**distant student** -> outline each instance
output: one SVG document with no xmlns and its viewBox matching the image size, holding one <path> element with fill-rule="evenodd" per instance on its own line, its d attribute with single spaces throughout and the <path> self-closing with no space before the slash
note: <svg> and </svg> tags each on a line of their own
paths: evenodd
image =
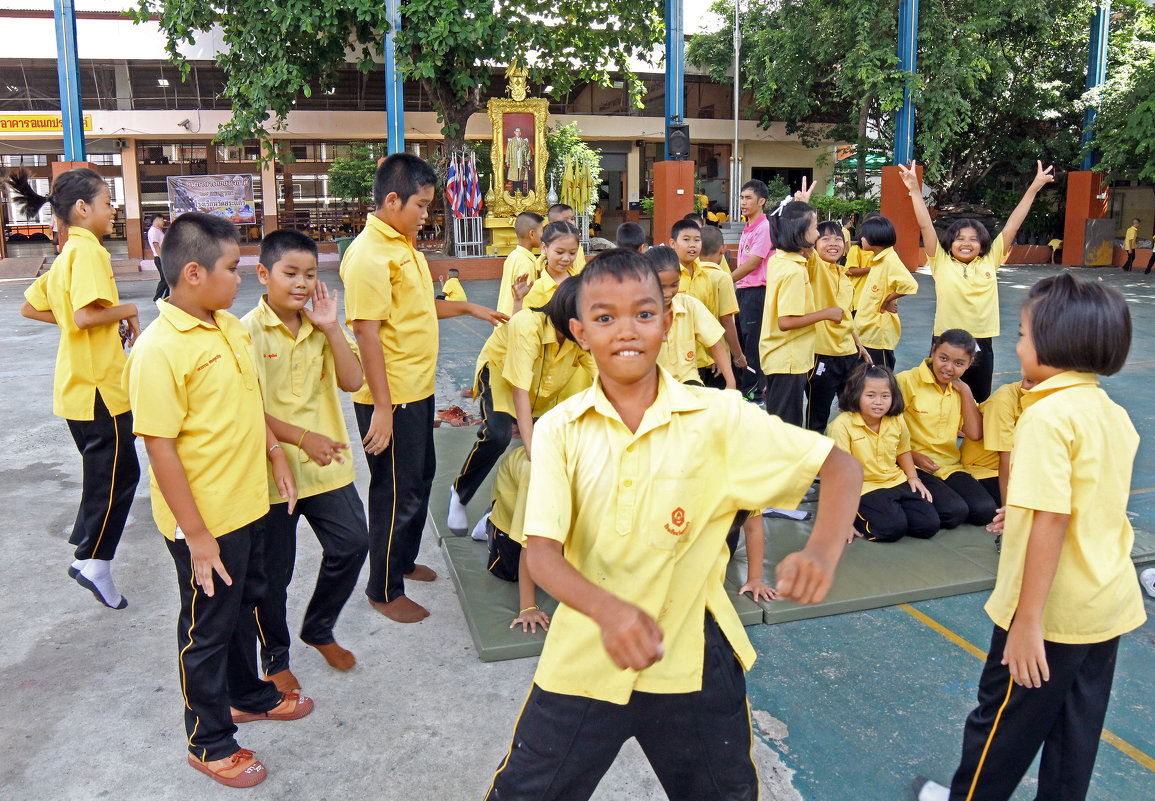
<svg viewBox="0 0 1155 801">
<path fill-rule="evenodd" d="M 819 433 L 825 432 L 832 401 L 839 395 L 848 377 L 862 361 L 870 362 L 870 357 L 855 335 L 851 310 L 853 286 L 841 262 L 847 246 L 840 225 L 832 220 L 818 223 L 818 241 L 807 259 L 807 271 L 816 307 L 837 307 L 843 311 L 839 322 L 823 321 L 815 326 L 815 361 L 807 380 L 807 400 L 806 427 Z"/>
<path fill-rule="evenodd" d="M 638 223 L 632 222 L 624 222 L 618 226 L 616 233 L 616 246 L 618 247 L 636 251 L 643 254 L 646 250 L 646 237 L 644 229 Z"/>
<path fill-rule="evenodd" d="M 853 287 L 852 316 L 856 315 L 861 294 L 866 282 L 866 277 L 870 271 L 870 264 L 873 254 L 869 251 L 863 250 L 857 240 L 849 241 L 845 260 L 846 274 L 851 280 Z M 869 212 L 863 218 L 863 222 L 882 216 L 877 212 Z"/>
<path fill-rule="evenodd" d="M 961 445 L 961 456 L 964 469 L 982 485 L 992 497 L 998 507 L 1002 507 L 1009 481 L 1011 452 L 1014 444 L 1014 430 L 1023 410 L 1024 393 L 1033 386 L 1033 382 L 1025 378 L 1020 381 L 1003 385 L 978 407 L 983 419 L 983 438 L 977 441 L 964 438 Z"/>
<path fill-rule="evenodd" d="M 515 312 L 521 309 L 542 307 L 549 301 L 559 284 L 569 278 L 580 274 L 581 270 L 575 263 L 581 248 L 579 232 L 571 223 L 565 221 L 553 222 L 546 226 L 541 235 L 542 257 L 541 269 L 524 299 L 520 308 L 515 303 L 514 308 Z"/>
<path fill-rule="evenodd" d="M 901 322 L 897 313 L 897 303 L 902 297 L 916 294 L 918 290 L 917 282 L 894 251 L 897 238 L 893 225 L 887 217 L 878 216 L 864 221 L 860 227 L 860 245 L 863 252 L 869 254 L 869 270 L 859 297 L 857 312 L 854 318 L 854 328 L 859 340 L 874 363 L 883 365 L 893 370 L 895 365 L 894 351 L 901 336 Z"/>
<path fill-rule="evenodd" d="M 997 505 L 986 490 L 964 469 L 957 441 L 960 430 L 965 438 L 977 441 L 983 438 L 983 420 L 968 386 L 961 379 L 972 362 L 975 346 L 974 339 L 968 332 L 949 328 L 935 339 L 930 356 L 917 367 L 898 374 L 896 378 L 905 402 L 904 416 L 909 430 L 914 462 L 921 480 L 933 496 L 933 503 L 939 514 L 941 527 L 951 529 L 965 522 L 981 526 L 988 524 L 994 517 Z"/>
<path fill-rule="evenodd" d="M 121 377 L 126 360 L 123 345 L 132 345 L 140 332 L 137 307 L 133 304 L 121 304 L 111 268 L 110 255 L 100 242 L 112 232 L 115 215 L 108 186 L 94 170 L 80 167 L 57 176 L 47 199 L 36 193 L 21 172 L 9 179 L 23 210 L 31 219 L 46 202 L 51 204 L 53 215 L 68 227 L 68 240 L 48 271 L 39 277 L 26 291 L 21 314 L 28 318 L 57 325 L 61 331 L 54 372 L 53 414 L 65 419 L 82 460 L 83 476 L 80 504 L 69 540 L 76 550 L 68 574 L 106 607 L 123 610 L 128 604 L 114 583 L 110 570 L 133 500 L 140 473 L 133 436 L 133 419 Z"/>
<path fill-rule="evenodd" d="M 864 476 L 861 496 L 854 524 L 856 531 L 866 539 L 876 542 L 894 542 L 905 536 L 926 539 L 934 536 L 939 530 L 939 516 L 932 503 L 932 495 L 918 476 L 912 455 L 910 434 L 903 415 L 904 402 L 893 373 L 883 365 L 861 364 L 851 372 L 839 395 L 839 407 L 843 412 L 832 421 L 826 433 L 839 447 L 855 456 L 863 466 Z"/>
<path fill-rule="evenodd" d="M 518 241 L 518 245 L 505 260 L 499 290 L 497 310 L 506 315 L 512 315 L 514 311 L 514 286 L 520 279 L 528 283 L 536 279 L 538 271 L 536 257 L 532 251 L 540 245 L 544 217 L 534 212 L 522 212 L 515 220 L 514 228 Z"/>
<path fill-rule="evenodd" d="M 153 218 L 147 233 L 147 240 L 158 274 L 158 283 L 153 298 L 153 302 L 168 296 L 169 288 L 165 280 L 160 257 L 163 242 L 165 221 L 162 215 L 157 215 Z"/>
<path fill-rule="evenodd" d="M 576 314 L 574 307 L 577 289 L 569 280 L 562 282 L 544 307 L 523 309 L 491 334 L 479 357 L 475 386 L 482 413 L 482 423 L 476 440 L 451 488 L 447 524 L 455 532 L 469 527 L 466 507 L 510 443 L 514 421 L 528 453 L 532 453 L 533 421 L 581 387 L 574 379 L 580 373 L 585 373 L 587 382 L 596 369 L 592 359 L 580 349 L 568 334 L 568 321 Z"/>
<path fill-rule="evenodd" d="M 1123 271 L 1132 271 L 1135 254 L 1137 246 L 1138 232 L 1140 221 L 1137 217 L 1131 220 L 1131 226 L 1125 230 L 1124 246 L 1127 256 L 1125 263 L 1122 266 Z"/>
<path fill-rule="evenodd" d="M 436 300 L 426 259 L 414 246 L 417 233 L 427 216 L 437 177 L 426 161 L 412 154 L 396 153 L 383 160 L 374 177 L 375 210 L 367 217 L 367 225 L 346 250 L 340 273 L 344 283 L 346 318 L 356 337 L 367 383 L 352 398 L 371 476 L 369 490 L 369 577 L 366 594 L 375 609 L 396 622 L 413 623 L 425 618 L 429 612 L 406 596 L 404 580 L 431 581 L 437 577 L 432 569 L 416 563 L 435 470 L 432 420 L 434 416 L 434 380 L 438 349 L 438 318 L 468 314 L 496 325 L 508 317 L 473 303 Z"/>
<path fill-rule="evenodd" d="M 992 241 L 990 233 L 981 221 L 965 218 L 956 220 L 945 233 L 945 248 L 941 246 L 923 196 L 913 162 L 909 169 L 899 166 L 902 179 L 908 190 L 921 231 L 923 243 L 935 284 L 936 297 L 933 333 L 936 337 L 947 329 L 961 329 L 969 332 L 976 338 L 977 348 L 974 364 L 966 371 L 965 380 L 972 390 L 976 402 L 982 402 L 990 395 L 993 372 L 993 338 L 999 335 L 999 313 L 997 272 L 1040 190 L 1054 180 L 1054 167 L 1044 168 L 1039 161 L 1036 176 L 1009 217 L 1000 234 Z"/>
<path fill-rule="evenodd" d="M 768 188 L 764 182 L 754 179 L 743 184 L 740 195 L 740 210 L 746 221 L 739 242 L 737 264 L 732 274 L 739 306 L 738 323 L 738 336 L 742 352 L 752 373 L 747 373 L 747 380 L 744 384 L 744 393 L 748 400 L 763 400 L 765 391 L 765 377 L 761 369 L 759 354 L 759 342 L 766 291 L 766 267 L 773 250 L 769 221 L 763 210 L 768 197 Z"/>
<path fill-rule="evenodd" d="M 1130 557 L 1134 535 L 1127 511 L 1134 459 L 1140 439 L 1125 410 L 1110 399 L 1099 386 L 1096 374 L 1113 375 L 1123 368 L 1131 343 L 1131 318 L 1122 294 L 1105 284 L 1062 273 L 1034 284 L 1022 309 L 1018 352 L 1024 378 L 1038 383 L 1024 394 L 1025 409 L 1017 425 L 996 585 L 984 608 L 994 624 L 989 652 L 978 686 L 978 704 L 966 719 L 960 763 L 949 788 L 925 781 L 918 799 L 1008 799 L 1042 749 L 1036 798 L 1080 801 L 1086 797 L 1108 706 L 1120 637 L 1145 623 L 1144 605 Z"/>
<path fill-rule="evenodd" d="M 570 205 L 558 203 L 548 207 L 546 223 L 567 222 L 576 229 L 574 209 Z M 586 261 L 586 256 L 580 242 L 581 235 L 579 230 L 579 246 L 573 262 L 574 275 L 580 273 L 584 268 Z M 537 258 L 538 275 L 542 272 L 546 265 L 546 258 L 544 253 Z"/>
<path fill-rule="evenodd" d="M 180 603 L 177 631 L 178 660 L 190 765 L 228 787 L 248 787 L 263 781 L 267 774 L 252 752 L 237 746 L 235 724 L 255 720 L 295 720 L 310 713 L 314 702 L 295 692 L 284 692 L 257 676 L 252 628 L 241 623 L 261 599 L 265 514 L 270 510 L 266 464 L 270 462 L 274 485 L 291 512 L 296 502 L 296 487 L 284 450 L 267 424 L 249 335 L 243 324 L 224 310 L 232 305 L 239 285 L 239 244 L 235 226 L 224 218 L 188 211 L 173 222 L 162 248 L 162 263 L 171 292 L 168 302 L 157 304 L 161 315 L 142 333 L 127 363 L 125 378 L 133 412 L 135 433 L 143 438 L 150 462 L 153 516 L 175 564 Z"/>
<path fill-rule="evenodd" d="M 448 278 L 443 281 L 439 278 L 442 284 L 442 299 L 457 302 L 468 302 L 467 295 L 459 279 L 459 270 L 452 268 L 448 270 Z"/>
<path fill-rule="evenodd" d="M 793 425 L 805 426 L 804 401 L 807 375 L 814 366 L 816 325 L 823 321 L 842 321 L 843 310 L 835 305 L 817 310 L 806 267 L 807 259 L 803 252 L 815 246 L 818 237 L 816 212 L 808 203 L 796 199 L 783 206 L 773 218 L 773 237 L 777 250 L 768 263 L 766 293 L 760 340 L 760 357 L 762 369 L 767 379 L 766 411 Z"/>
<path fill-rule="evenodd" d="M 354 471 L 340 393 L 360 390 L 364 380 L 359 358 L 337 315 L 337 300 L 317 278 L 316 242 L 298 231 L 280 230 L 268 234 L 261 242 L 257 276 L 268 291 L 242 321 L 252 339 L 267 421 L 285 451 L 297 488 L 297 503 L 291 510 L 270 476 L 269 489 L 270 511 L 266 518 L 264 562 L 268 587 L 255 612 L 264 674 L 283 691 L 301 688 L 290 668 L 290 639 L 286 609 L 287 589 L 294 573 L 298 523 L 303 515 L 322 547 L 321 565 L 300 632 L 301 641 L 318 650 L 332 667 L 346 671 L 355 665 L 355 656 L 336 642 L 334 629 L 338 616 L 355 588 L 368 548 L 368 532 L 362 501 L 354 485 Z"/>
<path fill-rule="evenodd" d="M 701 230 L 701 252 L 697 268 L 708 275 L 714 286 L 715 305 L 711 309 L 725 330 L 725 340 L 729 350 L 725 360 L 733 362 L 738 371 L 746 372 L 747 364 L 738 335 L 737 316 L 740 308 L 737 300 L 735 287 L 729 272 L 721 268 L 720 263 L 724 258 L 724 239 L 719 227 L 709 226 Z M 711 385 L 722 388 L 722 374 L 713 374 L 713 367 L 717 361 L 703 353 L 699 361 L 699 367 L 703 371 L 704 383 Z"/>
<path fill-rule="evenodd" d="M 648 250 L 645 257 L 658 275 L 665 303 L 665 311 L 671 315 L 670 326 L 658 356 L 658 364 L 681 383 L 703 384 L 697 365 L 699 352 L 707 351 L 720 370 L 727 389 L 735 389 L 735 379 L 730 365 L 731 361 L 724 342 L 725 330 L 715 317 L 698 299 L 679 291 L 680 263 L 677 255 L 671 247 L 659 246 Z"/>
<path fill-rule="evenodd" d="M 713 310 L 717 305 L 716 286 L 707 272 L 699 268 L 699 258 L 701 251 L 701 229 L 695 222 L 687 220 L 679 220 L 672 225 L 669 243 L 679 257 L 681 274 L 679 291 L 690 294 Z"/>
<path fill-rule="evenodd" d="M 590 262 L 579 283 L 579 317 L 570 324 L 576 338 L 593 354 L 600 375 L 594 387 L 573 397 L 541 420 L 533 456 L 525 526 L 529 565 L 535 581 L 559 601 L 513 741 L 489 789 L 488 798 L 588 798 L 627 739 L 636 737 L 666 792 L 674 799 L 754 798 L 758 791 L 743 673 L 756 656 L 724 588 L 727 534 L 739 510 L 798 503 L 817 472 L 825 488 L 807 550 L 787 557 L 778 565 L 778 592 L 808 604 L 824 597 L 851 523 L 862 470 L 827 439 L 766 416 L 736 394 L 681 385 L 655 365 L 668 322 L 657 277 L 638 253 L 611 249 Z"/>
</svg>

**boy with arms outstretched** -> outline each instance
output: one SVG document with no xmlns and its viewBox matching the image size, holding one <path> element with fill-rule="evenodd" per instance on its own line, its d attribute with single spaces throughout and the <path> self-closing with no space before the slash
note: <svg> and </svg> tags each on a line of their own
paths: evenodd
<svg viewBox="0 0 1155 801">
<path fill-rule="evenodd" d="M 778 569 L 779 592 L 808 604 L 825 596 L 853 518 L 862 472 L 856 461 L 822 436 L 783 424 L 731 393 L 681 385 L 655 364 L 669 321 L 656 274 L 640 255 L 620 249 L 602 253 L 588 264 L 579 281 L 578 318 L 570 322 L 574 337 L 592 353 L 600 371 L 596 384 L 543 416 L 537 430 L 525 522 L 529 567 L 540 586 L 560 601 L 510 750 L 489 791 L 489 799 L 587 799 L 627 738 L 636 737 L 671 799 L 755 798 L 757 789 L 743 671 L 754 661 L 754 653 L 722 583 L 729 556 L 725 538 L 738 511 L 798 503 L 817 473 L 825 484 L 814 531 L 805 549 L 784 559 Z"/>
</svg>

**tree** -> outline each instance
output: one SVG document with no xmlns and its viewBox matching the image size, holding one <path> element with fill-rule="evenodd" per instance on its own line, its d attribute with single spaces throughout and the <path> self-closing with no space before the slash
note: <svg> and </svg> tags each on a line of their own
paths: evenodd
<svg viewBox="0 0 1155 801">
<path fill-rule="evenodd" d="M 597 193 L 601 184 L 601 160 L 600 153 L 592 148 L 581 139 L 581 133 L 575 121 L 565 125 L 558 125 L 545 131 L 548 154 L 546 169 L 546 181 L 560 189 L 567 155 L 575 162 L 580 159 L 589 163 L 591 182 L 593 193 L 590 200 L 593 207 L 600 201 Z M 591 209 L 577 209 L 576 214 L 587 214 Z"/>
<path fill-rule="evenodd" d="M 366 204 L 371 203 L 373 195 L 373 183 L 379 158 L 385 154 L 385 148 L 380 145 L 355 145 L 350 147 L 348 155 L 333 159 L 328 174 L 328 194 L 332 197 L 344 198 Z"/>
<path fill-rule="evenodd" d="M 916 157 L 924 163 L 939 200 L 975 200 L 1000 185 L 1006 172 L 1024 174 L 1037 158 L 1069 164 L 1077 156 L 1080 119 L 1077 103 L 1084 82 L 1090 0 L 947 0 L 920 4 L 918 71 L 913 77 L 899 69 L 896 49 L 898 1 L 891 0 L 751 0 L 742 20 L 743 76 L 763 125 L 781 119 L 809 145 L 832 140 L 857 143 L 857 194 L 864 192 L 867 155 L 892 150 L 894 115 L 901 104 L 904 85 L 909 79 L 916 104 Z M 694 37 L 687 58 L 709 68 L 714 79 L 723 80 L 733 61 L 732 31 L 728 28 Z M 733 15 L 732 0 L 719 0 L 714 9 L 728 21 Z"/>
</svg>

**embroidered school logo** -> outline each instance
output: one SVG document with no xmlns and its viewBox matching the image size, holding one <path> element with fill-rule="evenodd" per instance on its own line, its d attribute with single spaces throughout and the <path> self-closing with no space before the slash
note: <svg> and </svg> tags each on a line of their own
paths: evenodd
<svg viewBox="0 0 1155 801">
<path fill-rule="evenodd" d="M 198 372 L 208 367 L 217 361 L 221 359 L 221 355 L 218 354 L 213 357 L 207 362 L 197 367 L 196 369 Z"/>
<path fill-rule="evenodd" d="M 688 528 L 688 524 L 685 519 L 685 512 L 680 506 L 672 512 L 670 523 L 663 526 L 667 532 L 675 536 L 682 536 Z"/>
<path fill-rule="evenodd" d="M 685 360 L 688 362 L 694 360 L 696 356 L 696 352 L 693 350 L 688 350 L 685 355 Z"/>
<path fill-rule="evenodd" d="M 278 353 L 266 353 L 262 355 L 265 357 L 263 358 L 269 359 L 273 359 L 278 357 Z"/>
</svg>

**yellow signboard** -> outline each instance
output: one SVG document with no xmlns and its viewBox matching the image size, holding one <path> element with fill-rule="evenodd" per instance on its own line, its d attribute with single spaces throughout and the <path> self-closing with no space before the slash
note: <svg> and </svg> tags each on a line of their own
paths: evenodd
<svg viewBox="0 0 1155 801">
<path fill-rule="evenodd" d="M 63 128 L 61 114 L 0 114 L 0 134 L 7 133 L 41 133 L 62 132 Z M 83 131 L 92 132 L 92 120 L 91 115 L 83 115 Z"/>
</svg>

